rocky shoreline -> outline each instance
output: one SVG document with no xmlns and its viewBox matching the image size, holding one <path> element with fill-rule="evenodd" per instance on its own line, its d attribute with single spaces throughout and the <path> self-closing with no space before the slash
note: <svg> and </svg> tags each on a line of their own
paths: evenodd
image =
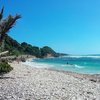
<svg viewBox="0 0 100 100">
<path fill-rule="evenodd" d="M 65 74 L 70 75 L 76 78 L 85 79 L 90 80 L 88 81 L 96 82 L 100 83 L 100 74 L 82 74 L 74 72 L 68 71 L 54 70 L 56 69 L 45 68 L 45 69 L 54 71 L 61 72 Z"/>
<path fill-rule="evenodd" d="M 19 64 L 16 62 L 10 63 L 14 70 L 9 73 L 4 75 L 0 80 L 0 100 L 100 100 L 100 83 L 99 79 L 100 75 L 84 75 L 70 72 L 58 71 L 50 69 L 37 68 L 24 65 L 20 62 Z M 98 79 L 95 81 L 96 77 Z"/>
</svg>

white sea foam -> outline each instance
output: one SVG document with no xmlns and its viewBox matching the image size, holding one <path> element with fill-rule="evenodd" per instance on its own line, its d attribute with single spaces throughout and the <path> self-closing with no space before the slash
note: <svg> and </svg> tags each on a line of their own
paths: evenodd
<svg viewBox="0 0 100 100">
<path fill-rule="evenodd" d="M 71 67 L 80 68 L 84 68 L 83 66 L 75 65 L 77 64 L 73 65 L 75 64 L 71 65 L 70 64 L 68 65 L 69 64 L 65 65 L 63 64 L 60 66 L 65 67 Z"/>
<path fill-rule="evenodd" d="M 64 56 L 66 59 L 66 57 L 73 58 L 95 58 L 100 59 L 100 56 L 76 56 L 72 55 L 74 56 Z"/>
<path fill-rule="evenodd" d="M 60 66 L 64 67 L 67 66 L 63 64 Z"/>
<path fill-rule="evenodd" d="M 40 63 L 32 61 L 33 62 L 27 61 L 26 62 L 22 62 L 22 64 L 30 66 L 36 68 L 52 68 L 56 67 L 56 65 L 50 64 Z M 74 64 L 70 65 L 72 64 L 64 64 L 60 65 L 63 67 L 67 67 L 78 68 L 83 68 L 85 67 Z"/>
<path fill-rule="evenodd" d="M 27 61 L 23 63 L 22 64 L 26 65 L 37 68 L 49 68 L 54 66 L 52 65 L 41 63 L 31 62 Z"/>
<path fill-rule="evenodd" d="M 85 67 L 81 66 L 75 64 L 74 67 L 79 68 L 83 68 Z"/>
</svg>

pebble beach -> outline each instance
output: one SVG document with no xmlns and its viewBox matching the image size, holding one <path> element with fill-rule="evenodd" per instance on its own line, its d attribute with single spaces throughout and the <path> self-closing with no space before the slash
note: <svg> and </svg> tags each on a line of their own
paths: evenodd
<svg viewBox="0 0 100 100">
<path fill-rule="evenodd" d="M 100 100 L 100 83 L 99 81 L 95 81 L 92 78 L 90 81 L 90 77 L 92 77 L 92 76 L 84 75 L 73 73 L 54 70 L 39 68 L 37 68 L 25 65 L 20 62 L 19 64 L 16 62 L 12 62 L 14 63 L 10 63 L 10 64 L 14 69 L 9 73 L 0 78 L 0 100 Z M 95 78 L 94 76 L 93 78 Z"/>
</svg>

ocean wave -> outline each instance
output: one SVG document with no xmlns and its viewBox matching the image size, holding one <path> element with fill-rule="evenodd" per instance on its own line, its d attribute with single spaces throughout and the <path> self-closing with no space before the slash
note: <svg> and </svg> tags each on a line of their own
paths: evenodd
<svg viewBox="0 0 100 100">
<path fill-rule="evenodd" d="M 67 66 L 63 64 L 60 66 L 64 67 Z"/>
<path fill-rule="evenodd" d="M 66 56 L 66 58 L 89 58 L 100 59 L 100 56 Z M 65 57 L 64 56 L 64 58 L 65 58 Z"/>
<path fill-rule="evenodd" d="M 49 68 L 54 66 L 55 65 L 51 65 L 43 63 L 39 63 L 26 61 L 27 62 L 23 62 L 22 64 L 33 67 L 38 68 Z"/>
<path fill-rule="evenodd" d="M 85 67 L 81 66 L 75 64 L 74 66 L 77 68 L 83 68 Z"/>
<path fill-rule="evenodd" d="M 81 68 L 85 68 L 82 66 L 80 66 L 76 64 L 71 64 L 73 65 L 69 64 L 65 65 L 65 64 L 60 65 L 63 67 L 70 67 Z"/>
</svg>

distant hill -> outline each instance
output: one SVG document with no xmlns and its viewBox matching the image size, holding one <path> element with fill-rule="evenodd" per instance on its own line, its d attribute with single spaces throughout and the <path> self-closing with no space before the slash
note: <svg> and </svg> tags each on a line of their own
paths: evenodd
<svg viewBox="0 0 100 100">
<path fill-rule="evenodd" d="M 61 53 L 56 53 L 60 56 L 69 56 L 69 54 Z"/>
<path fill-rule="evenodd" d="M 15 40 L 9 36 L 7 35 L 5 39 L 5 46 L 4 50 L 9 50 L 10 51 L 10 55 L 16 55 L 17 56 L 22 54 L 26 54 L 33 55 L 40 58 L 47 57 L 57 57 L 61 55 L 60 53 L 56 53 L 53 49 L 47 46 L 46 46 L 42 48 L 36 47 L 38 46 L 33 46 L 29 44 L 24 42 L 20 44 L 21 43 L 19 43 Z"/>
</svg>

